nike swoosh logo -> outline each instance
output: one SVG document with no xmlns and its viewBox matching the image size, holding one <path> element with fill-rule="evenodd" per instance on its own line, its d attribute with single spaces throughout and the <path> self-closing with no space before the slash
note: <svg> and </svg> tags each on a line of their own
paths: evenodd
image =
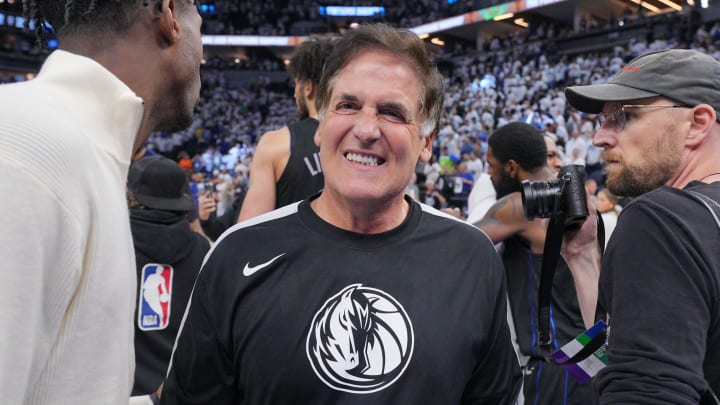
<svg viewBox="0 0 720 405">
<path fill-rule="evenodd" d="M 245 266 L 243 270 L 243 275 L 246 276 L 250 276 L 259 271 L 267 267 L 281 257 L 285 255 L 285 253 L 283 253 L 279 255 L 268 261 L 258 265 L 254 266 L 250 266 L 250 265 L 249 261 Z"/>
</svg>

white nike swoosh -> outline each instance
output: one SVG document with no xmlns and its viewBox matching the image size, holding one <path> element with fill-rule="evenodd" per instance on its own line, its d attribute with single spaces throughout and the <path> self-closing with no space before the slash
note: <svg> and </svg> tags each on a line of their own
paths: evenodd
<svg viewBox="0 0 720 405">
<path fill-rule="evenodd" d="M 286 253 L 283 253 L 279 255 L 268 261 L 258 265 L 254 266 L 250 266 L 250 265 L 249 261 L 245 266 L 243 270 L 243 275 L 246 276 L 250 276 L 257 272 L 257 271 L 261 270 L 270 265 L 285 254 Z"/>
</svg>

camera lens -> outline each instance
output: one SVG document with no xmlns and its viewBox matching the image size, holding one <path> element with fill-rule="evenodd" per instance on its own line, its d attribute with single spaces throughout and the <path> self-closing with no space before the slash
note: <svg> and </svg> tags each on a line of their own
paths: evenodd
<svg viewBox="0 0 720 405">
<path fill-rule="evenodd" d="M 538 218 L 546 218 L 551 217 L 555 209 L 555 203 L 557 194 L 561 192 L 561 188 L 560 181 L 557 180 L 544 182 L 542 181 L 532 182 L 526 180 L 522 182 L 522 200 L 525 217 L 529 219 Z"/>
</svg>

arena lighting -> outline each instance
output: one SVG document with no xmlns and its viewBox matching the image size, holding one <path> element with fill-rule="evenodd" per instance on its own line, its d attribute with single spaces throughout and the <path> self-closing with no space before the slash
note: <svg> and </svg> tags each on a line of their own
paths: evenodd
<svg viewBox="0 0 720 405">
<path fill-rule="evenodd" d="M 429 33 L 422 33 L 424 34 L 420 34 L 417 36 L 421 39 L 425 39 L 429 37 Z"/>
<path fill-rule="evenodd" d="M 369 17 L 379 15 L 385 16 L 385 8 L 381 6 L 320 6 L 318 10 L 320 15 L 326 15 L 332 17 Z"/>
<path fill-rule="evenodd" d="M 202 44 L 208 46 L 294 46 L 298 45 L 307 39 L 307 37 L 295 36 L 261 36 L 239 35 L 202 35 Z"/>
<path fill-rule="evenodd" d="M 661 10 L 657 7 L 647 3 L 642 0 L 631 0 L 632 2 L 641 6 L 653 12 L 657 12 Z"/>
<path fill-rule="evenodd" d="M 513 17 L 514 15 L 514 13 L 506 13 L 494 17 L 493 20 L 494 21 L 500 21 L 508 19 Z"/>
<path fill-rule="evenodd" d="M 515 24 L 521 26 L 525 28 L 528 28 L 529 24 L 522 18 L 517 18 L 519 19 L 515 19 L 514 22 Z"/>
<path fill-rule="evenodd" d="M 682 7 L 679 5 L 669 0 L 657 0 L 660 2 L 676 10 L 677 11 L 682 11 Z"/>
<path fill-rule="evenodd" d="M 705 8 L 704 9 L 709 7 L 709 0 L 701 0 L 701 8 Z"/>
<path fill-rule="evenodd" d="M 431 34 L 482 21 L 486 21 L 511 18 L 517 13 L 547 5 L 561 2 L 567 0 L 513 0 L 502 4 L 439 20 L 411 28 L 417 35 Z M 304 36 L 262 36 L 240 35 L 202 35 L 202 42 L 203 46 L 260 46 L 271 47 L 275 46 L 286 47 L 294 47 L 308 39 Z M 506 14 L 510 14 L 506 17 L 502 17 Z"/>
<path fill-rule="evenodd" d="M 436 45 L 441 46 L 441 47 L 445 45 L 444 41 L 436 37 L 432 39 L 431 40 L 430 42 Z"/>
</svg>

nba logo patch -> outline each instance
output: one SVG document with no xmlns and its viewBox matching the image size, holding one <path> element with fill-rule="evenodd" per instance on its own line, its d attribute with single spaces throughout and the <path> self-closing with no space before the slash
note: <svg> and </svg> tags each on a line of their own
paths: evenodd
<svg viewBox="0 0 720 405">
<path fill-rule="evenodd" d="M 172 292 L 172 282 L 173 270 L 172 266 L 151 263 L 144 266 L 141 273 L 138 310 L 138 326 L 140 330 L 146 331 L 161 330 L 166 328 L 169 324 L 170 308 Z"/>
</svg>

